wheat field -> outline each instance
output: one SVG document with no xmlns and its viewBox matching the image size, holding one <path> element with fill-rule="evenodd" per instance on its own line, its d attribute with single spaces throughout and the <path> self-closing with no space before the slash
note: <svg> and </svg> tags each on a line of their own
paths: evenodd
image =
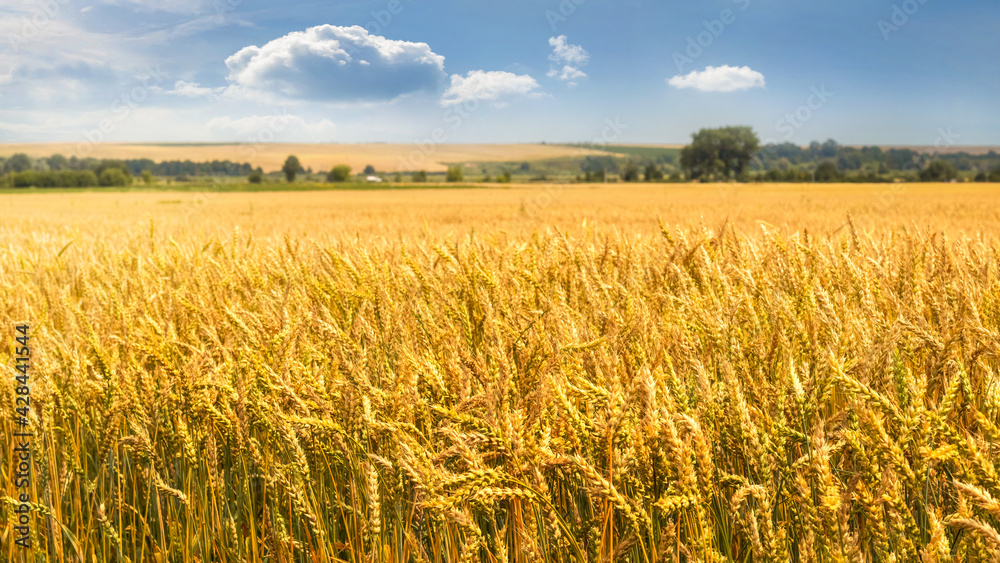
<svg viewBox="0 0 1000 563">
<path fill-rule="evenodd" d="M 0 226 L 0 312 L 10 345 L 0 349 L 4 372 L 0 430 L 15 433 L 14 326 L 31 324 L 31 549 L 14 545 L 17 495 L 11 476 L 12 442 L 4 444 L 0 551 L 9 561 L 534 562 L 982 562 L 1000 558 L 1000 186 L 951 184 L 910 186 L 517 186 L 507 189 L 281 193 L 105 193 L 0 195 L 9 215 Z"/>
</svg>

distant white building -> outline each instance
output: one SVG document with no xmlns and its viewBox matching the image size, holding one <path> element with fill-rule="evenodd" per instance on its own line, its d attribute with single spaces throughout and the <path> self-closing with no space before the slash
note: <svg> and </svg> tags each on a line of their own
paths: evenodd
<svg viewBox="0 0 1000 563">
<path fill-rule="evenodd" d="M 380 177 L 372 175 L 368 175 L 366 179 L 367 183 L 380 183 L 383 181 Z"/>
</svg>

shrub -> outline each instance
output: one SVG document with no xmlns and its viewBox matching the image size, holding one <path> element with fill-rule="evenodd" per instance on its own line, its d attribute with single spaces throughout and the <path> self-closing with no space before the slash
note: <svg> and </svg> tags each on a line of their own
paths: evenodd
<svg viewBox="0 0 1000 563">
<path fill-rule="evenodd" d="M 99 185 L 99 181 L 97 175 L 91 170 L 76 171 L 76 187 L 93 187 Z"/>
<path fill-rule="evenodd" d="M 460 182 L 464 180 L 463 170 L 461 166 L 453 166 L 448 168 L 446 176 L 446 182 Z"/>
<path fill-rule="evenodd" d="M 328 175 L 328 182 L 346 182 L 350 177 L 352 168 L 348 165 L 341 164 L 334 167 Z"/>
<path fill-rule="evenodd" d="M 413 173 L 411 180 L 416 183 L 427 182 L 428 180 L 428 176 L 426 171 L 418 171 Z"/>
<path fill-rule="evenodd" d="M 98 177 L 100 186 L 109 187 L 118 187 L 130 185 L 131 178 L 124 173 L 120 168 L 106 168 Z"/>
<path fill-rule="evenodd" d="M 93 168 L 94 172 L 99 179 L 106 170 L 112 169 L 116 169 L 122 172 L 122 174 L 128 178 L 128 182 L 131 183 L 132 175 L 127 164 L 124 161 L 107 159 L 101 161 Z"/>
<path fill-rule="evenodd" d="M 13 186 L 18 188 L 27 187 L 49 187 L 45 181 L 45 174 L 36 172 L 32 170 L 25 170 L 20 172 L 13 172 L 11 175 Z"/>
<path fill-rule="evenodd" d="M 833 182 L 839 180 L 841 176 L 835 164 L 829 161 L 822 161 L 816 168 L 814 177 L 816 182 Z"/>
<path fill-rule="evenodd" d="M 263 180 L 263 174 L 257 171 L 253 171 L 248 176 L 248 182 L 251 184 L 261 184 Z"/>
<path fill-rule="evenodd" d="M 950 162 L 940 159 L 931 162 L 927 167 L 920 171 L 919 176 L 920 180 L 924 182 L 945 182 L 957 178 L 957 172 L 954 167 Z"/>
<path fill-rule="evenodd" d="M 16 188 L 33 187 L 51 188 L 58 187 L 86 187 L 99 185 L 98 179 L 94 172 L 89 170 L 79 171 L 67 170 L 42 172 L 30 170 L 11 174 L 11 184 Z"/>
</svg>

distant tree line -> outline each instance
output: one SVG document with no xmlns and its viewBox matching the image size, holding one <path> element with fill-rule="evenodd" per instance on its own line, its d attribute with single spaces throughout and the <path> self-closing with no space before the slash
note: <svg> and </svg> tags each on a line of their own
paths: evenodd
<svg viewBox="0 0 1000 563">
<path fill-rule="evenodd" d="M 591 155 L 581 159 L 577 182 L 631 182 L 740 181 L 745 182 L 862 182 L 867 183 L 905 181 L 945 182 L 955 180 L 1000 182 L 1000 155 L 995 151 L 979 154 L 958 151 L 943 153 L 905 148 L 857 147 L 841 145 L 831 139 L 821 143 L 815 140 L 807 146 L 786 143 L 762 145 L 751 127 L 723 127 L 711 129 L 703 129 L 692 135 L 692 142 L 680 150 L 678 159 L 652 148 L 607 147 L 603 150 L 625 153 L 631 156 Z"/>
<path fill-rule="evenodd" d="M 181 161 L 164 161 L 156 163 L 148 159 L 124 160 L 133 174 L 138 175 L 144 170 L 150 171 L 153 175 L 169 177 L 182 175 L 193 176 L 246 176 L 255 171 L 262 172 L 259 168 L 255 169 L 248 163 L 238 163 L 227 160 L 221 161 L 215 160 L 208 162 L 194 162 L 189 160 Z"/>
<path fill-rule="evenodd" d="M 964 152 L 941 154 L 902 148 L 883 149 L 877 146 L 854 147 L 841 145 L 831 139 L 822 143 L 815 141 L 804 147 L 790 143 L 762 145 L 751 127 L 722 127 L 701 130 L 692 135 L 692 142 L 679 151 L 653 147 L 603 147 L 609 151 L 628 154 L 589 155 L 580 160 L 577 182 L 676 182 L 699 181 L 786 182 L 862 182 L 923 181 L 946 182 L 961 178 L 965 180 L 1000 182 L 1000 155 L 995 151 L 975 155 Z M 197 176 L 243 176 L 252 184 L 261 184 L 266 178 L 261 168 L 229 161 L 194 162 L 190 160 L 154 162 L 150 159 L 108 160 L 69 158 L 56 154 L 49 157 L 34 158 L 24 154 L 16 154 L 8 158 L 0 157 L 0 186 L 19 187 L 54 187 L 129 186 L 138 180 L 150 185 L 159 176 L 181 181 Z M 292 155 L 285 162 L 281 171 L 290 184 L 302 173 L 312 176 L 312 168 L 304 169 L 298 158 Z M 352 172 L 349 165 L 337 165 L 325 175 L 327 182 L 349 182 Z M 509 183 L 513 181 L 512 168 L 505 165 L 494 177 L 483 166 L 484 182 Z M 443 176 L 448 183 L 466 181 L 462 165 L 452 165 Z M 411 182 L 428 182 L 427 171 L 414 171 Z M 547 170 L 543 169 L 529 181 L 548 181 Z M 361 178 L 378 174 L 372 165 L 363 168 Z M 532 171 L 531 163 L 520 163 L 519 174 Z M 571 174 L 577 164 L 568 162 Z M 394 176 L 396 182 L 402 181 L 402 173 Z"/>
<path fill-rule="evenodd" d="M 877 146 L 852 147 L 840 145 L 831 139 L 821 143 L 814 141 L 807 148 L 790 143 L 760 145 L 756 134 L 748 127 L 724 127 L 715 129 L 704 129 L 693 135 L 692 142 L 681 151 L 680 165 L 687 179 L 716 181 L 821 182 L 873 182 L 902 180 L 943 182 L 956 180 L 962 171 L 969 180 L 1000 182 L 1000 155 L 994 151 L 979 155 L 960 152 L 943 154 L 922 152 L 905 148 L 884 150 Z"/>
<path fill-rule="evenodd" d="M 6 158 L 0 156 L 0 175 L 5 181 L 0 184 L 15 187 L 67 187 L 122 186 L 132 185 L 136 177 L 149 184 L 155 176 L 172 177 L 183 180 L 190 176 L 247 176 L 254 172 L 260 172 L 260 168 L 254 169 L 250 164 L 227 161 L 195 162 L 190 160 L 156 162 L 149 159 L 129 159 L 123 160 L 68 157 L 59 154 L 37 158 L 19 153 Z"/>
<path fill-rule="evenodd" d="M 973 155 L 966 152 L 945 153 L 941 154 L 921 152 L 905 148 L 892 148 L 885 150 L 877 146 L 854 147 L 841 145 L 830 138 L 822 144 L 814 140 L 808 147 L 801 147 L 792 143 L 768 144 L 761 149 L 757 156 L 758 170 L 780 170 L 803 164 L 830 163 L 841 173 L 867 170 L 879 174 L 888 174 L 894 171 L 905 172 L 918 172 L 925 169 L 932 161 L 941 161 L 948 164 L 957 172 L 988 172 L 1000 165 L 1000 155 L 994 151 L 979 155 Z"/>
</svg>

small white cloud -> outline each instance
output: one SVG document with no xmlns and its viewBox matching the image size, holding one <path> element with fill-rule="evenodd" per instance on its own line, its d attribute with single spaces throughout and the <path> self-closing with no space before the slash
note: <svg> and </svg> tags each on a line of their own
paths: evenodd
<svg viewBox="0 0 1000 563">
<path fill-rule="evenodd" d="M 549 44 L 553 47 L 554 51 L 549 59 L 556 63 L 565 63 L 580 66 L 587 64 L 589 61 L 589 54 L 582 46 L 578 45 L 568 44 L 566 35 L 549 38 Z"/>
<path fill-rule="evenodd" d="M 741 67 L 733 67 L 725 65 L 717 67 L 708 66 L 704 71 L 693 71 L 685 75 L 678 75 L 671 78 L 667 81 L 670 86 L 680 89 L 691 88 L 706 92 L 731 92 L 765 86 L 765 78 L 761 73 L 753 70 L 747 66 Z"/>
<path fill-rule="evenodd" d="M 336 125 L 327 119 L 323 119 L 317 122 L 308 122 L 301 117 L 285 113 L 281 115 L 255 115 L 237 118 L 227 116 L 215 117 L 207 122 L 206 128 L 211 138 L 221 141 L 255 142 L 261 139 L 286 140 L 301 140 L 306 139 L 318 143 L 335 141 Z"/>
<path fill-rule="evenodd" d="M 549 38 L 549 43 L 553 48 L 553 52 L 548 58 L 554 65 L 547 74 L 548 77 L 568 82 L 569 86 L 576 86 L 576 80 L 586 78 L 586 74 L 579 68 L 589 63 L 589 53 L 580 45 L 569 44 L 565 35 Z"/>
<path fill-rule="evenodd" d="M 509 72 L 476 70 L 468 72 L 467 76 L 455 75 L 451 76 L 451 84 L 442 97 L 442 105 L 452 105 L 472 101 L 488 101 L 498 106 L 505 105 L 507 99 L 519 97 L 536 98 L 541 96 L 540 86 L 536 80 L 528 75 L 517 75 Z"/>
<path fill-rule="evenodd" d="M 223 92 L 226 88 L 214 88 L 202 87 L 196 83 L 187 82 L 183 80 L 178 80 L 174 85 L 173 89 L 164 91 L 165 94 L 194 98 L 212 96 L 216 96 Z"/>
<path fill-rule="evenodd" d="M 262 45 L 243 48 L 225 61 L 230 73 L 227 79 L 237 85 L 294 98 L 340 102 L 390 101 L 403 95 L 424 91 L 438 91 L 445 80 L 444 57 L 433 52 L 428 44 L 394 40 L 371 34 L 360 26 L 344 27 L 322 25 L 291 33 Z"/>
<path fill-rule="evenodd" d="M 91 4 L 80 9 L 80 13 L 86 13 L 92 10 L 93 8 L 93 6 Z"/>
<path fill-rule="evenodd" d="M 555 78 L 565 81 L 572 81 L 586 77 L 587 74 L 578 69 L 569 65 L 565 65 L 561 70 L 557 69 L 551 69 L 547 74 L 548 77 Z"/>
</svg>

